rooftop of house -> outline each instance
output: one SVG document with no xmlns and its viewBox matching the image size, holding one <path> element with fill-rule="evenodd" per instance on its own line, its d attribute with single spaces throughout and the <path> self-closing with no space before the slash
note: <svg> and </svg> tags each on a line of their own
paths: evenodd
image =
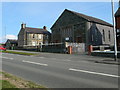
<svg viewBox="0 0 120 90">
<path fill-rule="evenodd" d="M 5 42 L 10 42 L 12 44 L 17 44 L 19 42 L 17 40 L 13 39 L 9 39 Z"/>
<path fill-rule="evenodd" d="M 105 25 L 111 26 L 113 25 L 103 20 L 90 16 L 82 14 L 77 12 L 72 11 L 65 9 L 69 12 L 74 13 L 74 14 L 83 18 L 91 22 L 99 23 Z"/>
<path fill-rule="evenodd" d="M 27 33 L 31 33 L 42 34 L 50 34 L 50 32 L 44 29 L 39 28 L 35 28 L 27 27 L 25 29 Z"/>
<path fill-rule="evenodd" d="M 38 28 L 26 27 L 26 24 L 21 24 L 21 29 L 26 29 L 24 30 L 28 33 L 41 34 L 50 34 L 50 33 L 46 28 L 46 26 L 45 26 L 42 28 Z"/>
<path fill-rule="evenodd" d="M 116 17 L 120 16 L 120 7 L 119 7 L 115 14 Z"/>
<path fill-rule="evenodd" d="M 100 24 L 108 26 L 111 26 L 112 28 L 113 25 L 103 20 L 90 16 L 86 15 L 73 11 L 66 9 L 65 9 L 63 13 L 65 12 L 69 12 L 74 14 L 75 15 L 83 18 L 90 22 L 94 22 Z M 57 21 L 53 24 L 52 28 L 54 25 Z M 61 15 L 62 15 L 62 14 L 61 13 Z"/>
</svg>

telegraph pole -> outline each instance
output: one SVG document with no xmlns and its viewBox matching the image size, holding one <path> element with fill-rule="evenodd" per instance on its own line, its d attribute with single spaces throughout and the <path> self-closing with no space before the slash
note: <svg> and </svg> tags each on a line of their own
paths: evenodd
<svg viewBox="0 0 120 90">
<path fill-rule="evenodd" d="M 4 36 L 5 39 L 5 43 L 6 41 L 6 26 L 5 25 L 4 30 L 5 38 Z"/>
<path fill-rule="evenodd" d="M 117 48 L 116 35 L 116 30 L 115 23 L 114 10 L 114 0 L 111 0 L 112 8 L 112 15 L 113 25 L 114 37 L 114 60 L 117 61 Z"/>
</svg>

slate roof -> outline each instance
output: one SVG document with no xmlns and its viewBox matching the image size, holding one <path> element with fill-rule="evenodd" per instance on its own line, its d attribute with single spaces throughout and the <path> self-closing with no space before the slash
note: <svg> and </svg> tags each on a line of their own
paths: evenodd
<svg viewBox="0 0 120 90">
<path fill-rule="evenodd" d="M 17 44 L 19 42 L 16 40 L 10 39 L 6 40 L 8 41 L 12 44 Z"/>
<path fill-rule="evenodd" d="M 27 33 L 31 33 L 42 34 L 50 34 L 50 32 L 46 30 L 38 28 L 36 28 L 26 27 L 25 30 Z"/>
<path fill-rule="evenodd" d="M 113 25 L 107 22 L 97 18 L 90 16 L 89 16 L 76 12 L 65 9 L 67 11 L 75 14 L 76 15 L 81 17 L 91 22 L 93 22 L 105 25 L 109 26 L 113 26 Z"/>
<path fill-rule="evenodd" d="M 68 12 L 72 13 L 77 16 L 81 17 L 90 22 L 94 22 L 100 24 L 108 26 L 113 27 L 113 25 L 107 22 L 97 18 L 90 16 L 85 15 L 77 12 L 66 9 L 65 9 L 63 13 L 67 11 Z M 53 28 L 55 24 L 56 24 L 60 17 L 59 17 L 57 21 L 55 22 L 51 28 Z M 61 13 L 61 15 L 62 15 L 62 14 Z"/>
<path fill-rule="evenodd" d="M 116 17 L 120 16 L 120 6 L 115 14 L 115 18 Z"/>
</svg>

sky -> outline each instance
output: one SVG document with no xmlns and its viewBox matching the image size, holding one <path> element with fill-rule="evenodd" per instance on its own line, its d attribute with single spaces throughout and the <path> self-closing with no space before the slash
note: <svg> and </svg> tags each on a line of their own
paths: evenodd
<svg viewBox="0 0 120 90">
<path fill-rule="evenodd" d="M 0 34 L 0 40 L 1 42 L 5 42 L 5 36 L 7 40 L 8 39 L 17 39 L 17 36 L 19 32 L 21 27 L 21 23 L 26 23 L 26 26 L 29 27 L 39 28 L 43 28 L 43 26 L 46 26 L 49 31 L 51 31 L 50 29 L 55 22 L 65 9 L 67 9 L 84 14 L 90 16 L 98 18 L 108 22 L 112 24 L 111 3 L 109 2 L 2 2 L 1 4 L 0 2 L 0 6 L 2 6 L 2 28 L 0 28 L 2 32 L 2 34 Z M 119 3 L 115 2 L 115 6 L 114 8 L 116 13 L 117 7 L 118 9 L 118 4 Z"/>
</svg>

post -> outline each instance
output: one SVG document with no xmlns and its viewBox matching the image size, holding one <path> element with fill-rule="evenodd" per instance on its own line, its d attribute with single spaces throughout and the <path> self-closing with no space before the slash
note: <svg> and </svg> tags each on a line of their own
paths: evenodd
<svg viewBox="0 0 120 90">
<path fill-rule="evenodd" d="M 116 30 L 115 23 L 114 10 L 114 0 L 111 0 L 112 8 L 112 16 L 113 24 L 114 36 L 114 60 L 117 61 L 117 48 L 116 35 Z"/>
<path fill-rule="evenodd" d="M 5 28 L 5 43 L 7 41 L 6 32 L 6 25 Z"/>
<path fill-rule="evenodd" d="M 68 54 L 72 54 L 72 46 L 68 46 Z"/>
<path fill-rule="evenodd" d="M 89 45 L 88 48 L 88 55 L 92 55 L 91 54 L 93 50 L 93 46 L 91 45 Z"/>
</svg>

